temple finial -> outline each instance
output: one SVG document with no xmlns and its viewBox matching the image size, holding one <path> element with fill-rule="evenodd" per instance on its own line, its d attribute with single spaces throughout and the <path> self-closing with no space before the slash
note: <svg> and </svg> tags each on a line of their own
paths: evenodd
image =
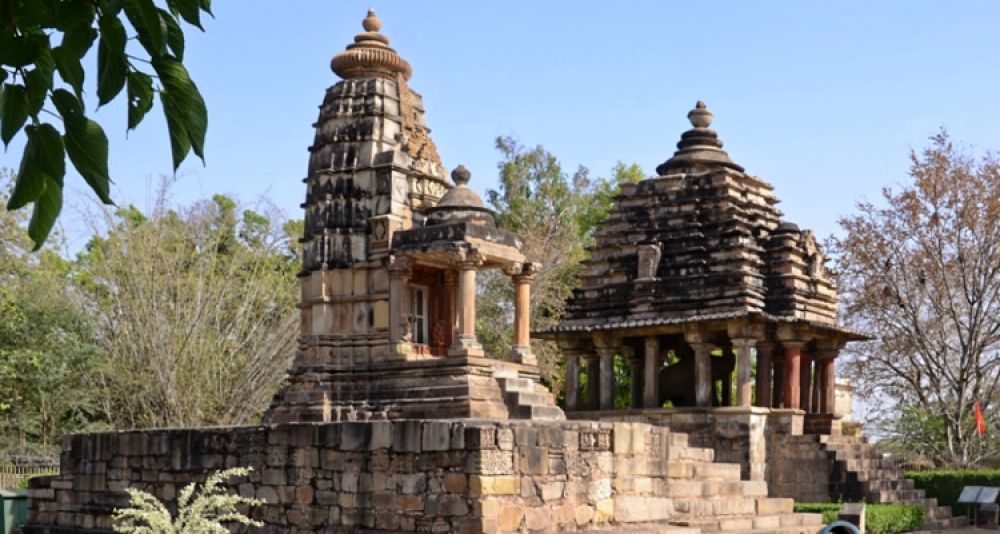
<svg viewBox="0 0 1000 534">
<path fill-rule="evenodd" d="M 463 165 L 459 165 L 452 171 L 451 175 L 452 179 L 457 186 L 464 186 L 470 181 L 471 177 L 471 172 Z"/>
<path fill-rule="evenodd" d="M 697 128 L 708 128 L 711 124 L 713 119 L 713 115 L 711 111 L 709 111 L 706 105 L 703 101 L 699 100 L 696 104 L 695 108 L 690 111 L 687 116 L 693 126 Z"/>
<path fill-rule="evenodd" d="M 374 9 L 369 8 L 366 18 L 363 20 L 362 25 L 366 32 L 379 32 L 381 25 L 381 21 L 376 15 L 376 13 Z"/>
<path fill-rule="evenodd" d="M 381 25 L 381 21 L 377 16 L 374 9 L 369 9 L 366 16 L 361 23 L 365 31 L 355 36 L 353 44 L 348 45 L 346 50 L 336 55 L 331 62 L 331 68 L 338 75 L 345 79 L 354 78 L 381 77 L 394 78 L 399 75 L 408 80 L 412 73 L 411 66 L 389 46 L 390 39 L 379 32 Z"/>
</svg>

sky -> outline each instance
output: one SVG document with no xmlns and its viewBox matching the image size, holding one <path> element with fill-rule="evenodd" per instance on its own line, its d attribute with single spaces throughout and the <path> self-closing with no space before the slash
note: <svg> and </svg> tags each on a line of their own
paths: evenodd
<svg viewBox="0 0 1000 534">
<path fill-rule="evenodd" d="M 607 176 L 616 162 L 637 163 L 649 174 L 673 153 L 680 134 L 689 127 L 685 114 L 701 99 L 715 114 L 714 125 L 732 159 L 774 186 L 786 218 L 823 236 L 837 231 L 837 218 L 851 213 L 857 201 L 878 199 L 881 188 L 906 182 L 910 150 L 926 147 L 928 137 L 946 127 L 955 140 L 980 150 L 1000 147 L 1000 37 L 1000 3 L 993 1 L 921 1 L 755 2 L 451 0 L 288 1 L 216 0 L 204 33 L 188 27 L 185 62 L 208 103 L 209 121 L 205 163 L 190 157 L 177 173 L 172 197 L 180 204 L 226 192 L 251 205 L 265 198 L 292 217 L 301 217 L 307 150 L 325 89 L 339 80 L 329 69 L 330 59 L 353 40 L 369 7 L 375 8 L 393 47 L 414 66 L 410 87 L 424 95 L 426 118 L 446 168 L 463 164 L 473 172 L 472 186 L 482 192 L 496 185 L 498 153 L 493 145 L 496 136 L 512 135 L 528 146 L 540 144 L 556 155 L 569 173 L 582 164 L 596 176 Z M 172 176 L 169 143 L 159 104 L 136 131 L 126 134 L 125 95 L 94 113 L 109 136 L 113 195 L 119 205 L 149 206 L 161 176 Z M 94 202 L 81 178 L 69 177 L 63 228 L 78 247 L 88 234 L 79 213 Z M 22 144 L 16 141 L 0 158 L 0 167 L 18 168 Z M 94 110 L 94 70 L 86 82 Z"/>
</svg>

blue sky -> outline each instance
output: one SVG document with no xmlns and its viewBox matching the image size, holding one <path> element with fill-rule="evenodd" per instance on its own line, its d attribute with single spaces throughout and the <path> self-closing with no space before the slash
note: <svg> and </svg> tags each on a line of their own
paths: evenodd
<svg viewBox="0 0 1000 534">
<path fill-rule="evenodd" d="M 217 0 L 205 34 L 189 29 L 186 61 L 210 108 L 206 166 L 193 159 L 181 166 L 173 196 L 181 203 L 223 192 L 252 203 L 265 196 L 291 216 L 298 218 L 313 122 L 326 88 L 338 80 L 329 69 L 330 58 L 351 42 L 368 7 L 376 8 L 394 48 L 414 66 L 411 87 L 424 95 L 428 124 L 447 168 L 464 164 L 473 171 L 473 186 L 482 191 L 495 185 L 497 155 L 492 142 L 497 135 L 513 135 L 527 145 L 541 144 L 558 156 L 568 172 L 583 164 L 595 175 L 606 175 L 617 160 L 639 163 L 647 173 L 671 155 L 681 132 L 687 128 L 686 112 L 701 98 L 715 114 L 715 127 L 733 159 L 775 186 L 785 217 L 824 236 L 836 230 L 836 217 L 850 213 L 857 200 L 877 198 L 882 187 L 906 181 L 909 149 L 920 148 L 943 125 L 956 140 L 984 149 L 1000 147 L 1000 37 L 1000 2 L 816 2 L 518 1 L 312 1 Z M 111 165 L 117 202 L 147 206 L 160 175 L 171 173 L 168 141 L 159 105 L 126 140 L 123 98 L 96 112 L 111 140 Z M 81 179 L 70 178 L 64 226 L 71 237 L 82 233 L 77 208 L 90 200 Z M 17 142 L 1 157 L 0 166 L 18 167 L 21 147 Z M 94 92 L 92 74 L 86 88 Z"/>
</svg>

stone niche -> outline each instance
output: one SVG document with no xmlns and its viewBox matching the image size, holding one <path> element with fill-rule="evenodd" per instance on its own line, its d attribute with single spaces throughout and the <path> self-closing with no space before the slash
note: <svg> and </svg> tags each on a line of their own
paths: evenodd
<svg viewBox="0 0 1000 534">
<path fill-rule="evenodd" d="M 230 490 L 267 501 L 249 513 L 266 524 L 264 532 L 420 532 L 479 533 L 580 531 L 611 523 L 620 524 L 666 520 L 673 511 L 667 498 L 668 430 L 641 424 L 578 422 L 423 421 L 401 420 L 282 425 L 259 427 L 158 430 L 79 435 L 66 438 L 59 476 L 33 479 L 27 534 L 109 531 L 113 509 L 127 504 L 126 487 L 149 490 L 174 509 L 178 492 L 190 481 L 203 481 L 209 472 L 232 466 L 252 466 L 255 470 L 247 478 L 229 480 Z"/>
</svg>

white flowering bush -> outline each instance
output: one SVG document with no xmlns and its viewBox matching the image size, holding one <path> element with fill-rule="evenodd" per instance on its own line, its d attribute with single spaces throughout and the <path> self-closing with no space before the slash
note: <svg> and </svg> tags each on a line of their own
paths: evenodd
<svg viewBox="0 0 1000 534">
<path fill-rule="evenodd" d="M 240 505 L 256 506 L 263 504 L 262 500 L 228 493 L 222 485 L 225 480 L 232 477 L 245 476 L 253 470 L 248 467 L 236 467 L 217 472 L 209 477 L 199 491 L 196 482 L 184 487 L 178 496 L 178 511 L 176 519 L 155 496 L 142 490 L 128 489 L 130 504 L 129 508 L 116 509 L 113 515 L 115 532 L 141 534 L 200 534 L 215 533 L 226 534 L 230 532 L 222 523 L 233 522 L 256 527 L 264 526 L 262 522 L 252 519 L 237 511 L 236 507 Z"/>
</svg>

